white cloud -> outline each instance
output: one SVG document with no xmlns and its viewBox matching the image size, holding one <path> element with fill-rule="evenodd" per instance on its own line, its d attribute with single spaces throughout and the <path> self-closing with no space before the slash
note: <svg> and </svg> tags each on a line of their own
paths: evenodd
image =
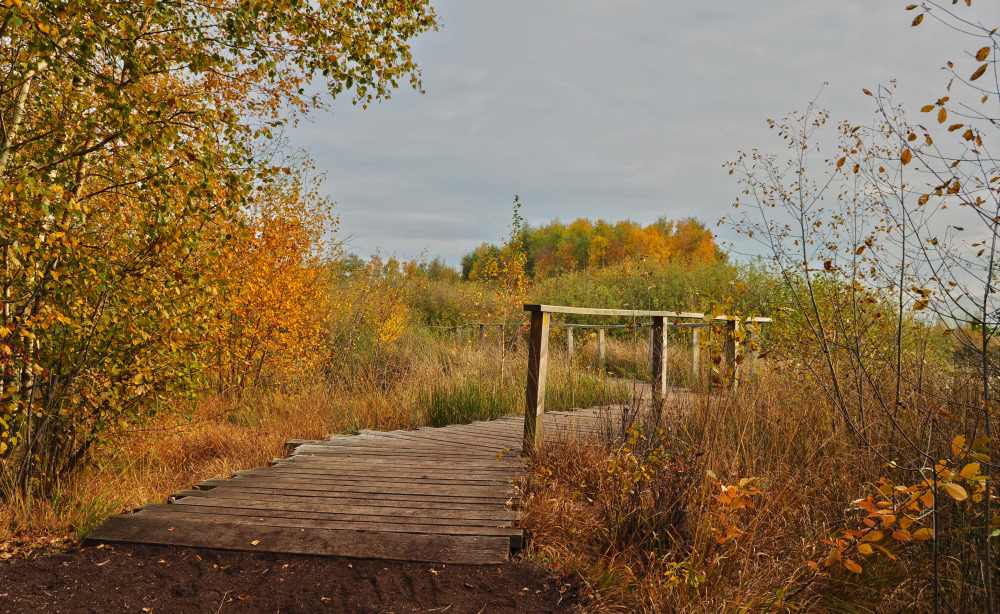
<svg viewBox="0 0 1000 614">
<path fill-rule="evenodd" d="M 804 107 L 826 80 L 830 82 L 821 102 L 838 117 L 862 121 L 872 116 L 871 100 L 860 91 L 899 78 L 901 99 L 916 107 L 939 96 L 945 79 L 934 70 L 958 51 L 939 27 L 925 23 L 921 32 L 909 27 L 910 15 L 897 0 L 783 0 L 684 2 L 657 0 L 609 1 L 447 0 L 435 3 L 445 28 L 417 39 L 413 50 L 424 72 L 425 96 L 406 91 L 365 111 L 342 102 L 292 133 L 292 144 L 309 149 L 327 178 L 326 190 L 337 203 L 344 234 L 354 236 L 353 249 L 363 254 L 376 250 L 410 257 L 425 250 L 453 262 L 484 240 L 497 240 L 506 234 L 513 194 L 521 194 L 526 217 L 534 223 L 582 216 L 651 221 L 659 216 L 697 217 L 711 224 L 727 210 L 738 190 L 721 165 L 740 149 L 780 147 L 779 141 L 763 121 Z"/>
</svg>

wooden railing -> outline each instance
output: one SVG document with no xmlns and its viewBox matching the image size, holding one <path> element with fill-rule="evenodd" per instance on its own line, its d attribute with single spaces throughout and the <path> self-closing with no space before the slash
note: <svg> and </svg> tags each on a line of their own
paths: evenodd
<svg viewBox="0 0 1000 614">
<path fill-rule="evenodd" d="M 565 314 L 610 317 L 649 318 L 651 348 L 650 367 L 653 403 L 658 404 L 665 398 L 667 386 L 665 327 L 670 326 L 690 328 L 692 332 L 691 345 L 691 363 L 692 385 L 700 379 L 700 329 L 712 323 L 706 322 L 705 313 L 691 312 L 583 308 L 532 304 L 528 304 L 523 307 L 530 315 L 529 344 L 523 450 L 527 454 L 541 445 L 548 352 L 548 341 L 552 314 Z M 737 326 L 748 322 L 761 323 L 772 322 L 771 317 L 739 318 L 734 316 L 718 315 L 713 320 L 726 322 L 727 331 L 724 355 L 734 374 L 734 383 L 738 381 L 736 357 L 738 352 Z M 568 339 L 568 349 L 572 354 L 572 334 Z M 678 320 L 697 320 L 697 322 L 678 322 Z M 599 337 L 599 348 L 604 345 Z M 584 325 L 591 328 L 596 326 Z"/>
</svg>

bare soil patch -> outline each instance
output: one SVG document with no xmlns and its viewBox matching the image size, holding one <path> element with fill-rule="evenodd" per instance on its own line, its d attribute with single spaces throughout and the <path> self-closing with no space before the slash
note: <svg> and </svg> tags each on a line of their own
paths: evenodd
<svg viewBox="0 0 1000 614">
<path fill-rule="evenodd" d="M 283 613 L 336 612 L 395 614 L 418 612 L 481 613 L 565 613 L 576 609 L 576 588 L 530 563 L 519 561 L 487 566 L 448 565 L 151 546 L 120 545 L 82 548 L 61 554 L 0 562 L 0 613 L 40 612 L 65 614 L 114 612 L 179 613 L 279 612 Z"/>
</svg>

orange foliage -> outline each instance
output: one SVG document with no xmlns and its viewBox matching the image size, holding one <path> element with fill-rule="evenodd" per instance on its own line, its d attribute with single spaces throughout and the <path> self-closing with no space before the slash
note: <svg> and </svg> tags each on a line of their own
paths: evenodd
<svg viewBox="0 0 1000 614">
<path fill-rule="evenodd" d="M 557 221 L 537 228 L 525 226 L 519 238 L 527 254 L 526 270 L 536 278 L 546 278 L 570 271 L 618 265 L 627 260 L 647 259 L 659 262 L 674 260 L 703 264 L 724 260 L 725 256 L 719 249 L 711 232 L 695 219 L 668 221 L 664 217 L 645 227 L 631 220 L 612 223 L 600 219 L 596 223 L 581 218 L 567 225 Z M 463 276 L 467 279 L 481 278 L 482 263 L 496 257 L 496 245 L 484 244 L 463 258 Z"/>
<path fill-rule="evenodd" d="M 331 298 L 326 289 L 327 275 L 323 260 L 335 256 L 340 248 L 328 238 L 336 222 L 329 212 L 330 204 L 316 194 L 318 182 L 308 184 L 298 174 L 282 184 L 265 187 L 246 217 L 246 231 L 227 251 L 224 268 L 219 274 L 223 283 L 217 307 L 219 323 L 208 351 L 215 353 L 209 360 L 214 364 L 220 390 L 241 393 L 245 388 L 255 386 L 265 378 L 275 381 L 310 375 L 328 358 L 326 335 L 328 314 L 332 311 Z"/>
</svg>

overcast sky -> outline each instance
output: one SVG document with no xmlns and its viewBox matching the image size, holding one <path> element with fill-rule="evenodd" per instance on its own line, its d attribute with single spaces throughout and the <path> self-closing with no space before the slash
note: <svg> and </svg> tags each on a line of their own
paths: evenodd
<svg viewBox="0 0 1000 614">
<path fill-rule="evenodd" d="M 732 204 L 739 187 L 722 166 L 741 149 L 780 149 L 780 143 L 764 121 L 804 107 L 827 81 L 821 102 L 836 119 L 870 120 L 873 100 L 860 92 L 897 78 L 900 98 L 915 110 L 942 95 L 946 76 L 937 68 L 960 52 L 933 21 L 911 29 L 912 14 L 897 0 L 633 0 L 440 0 L 434 3 L 443 27 L 416 40 L 412 49 L 422 69 L 426 95 L 404 90 L 365 111 L 339 100 L 330 112 L 315 115 L 291 134 L 291 145 L 308 150 L 326 177 L 325 190 L 337 204 L 343 238 L 350 236 L 350 250 L 366 257 L 378 249 L 383 255 L 441 257 L 452 265 L 481 242 L 501 240 L 508 228 L 514 194 L 520 194 L 526 219 L 533 224 L 584 217 L 652 223 L 658 217 L 695 217 L 713 226 Z"/>
</svg>

